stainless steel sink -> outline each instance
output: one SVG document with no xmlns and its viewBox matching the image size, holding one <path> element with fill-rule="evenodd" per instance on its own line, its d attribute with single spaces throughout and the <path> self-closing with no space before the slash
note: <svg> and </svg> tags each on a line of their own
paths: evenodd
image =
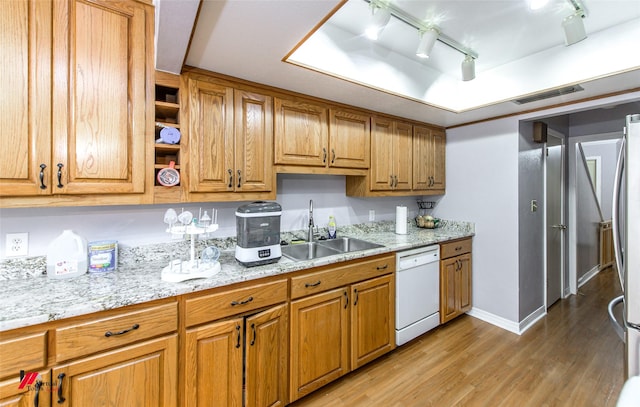
<svg viewBox="0 0 640 407">
<path fill-rule="evenodd" d="M 290 245 L 281 247 L 282 254 L 294 260 L 307 260 L 339 254 L 343 252 L 319 244 L 315 242 L 308 243 Z"/>
<path fill-rule="evenodd" d="M 385 246 L 354 238 L 346 237 L 318 242 L 318 244 L 343 252 L 351 252 L 383 247 Z"/>
<path fill-rule="evenodd" d="M 294 260 L 309 260 L 333 255 L 370 249 L 375 248 L 384 247 L 383 245 L 377 244 L 354 238 L 344 237 L 336 239 L 319 241 L 315 242 L 282 246 L 281 250 L 283 255 Z"/>
</svg>

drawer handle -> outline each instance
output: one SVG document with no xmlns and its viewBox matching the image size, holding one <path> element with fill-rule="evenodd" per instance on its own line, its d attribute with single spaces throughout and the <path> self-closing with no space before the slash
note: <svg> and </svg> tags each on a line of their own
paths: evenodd
<svg viewBox="0 0 640 407">
<path fill-rule="evenodd" d="M 455 251 L 459 251 L 462 250 L 462 246 L 457 246 L 455 249 Z"/>
<path fill-rule="evenodd" d="M 244 305 L 249 303 L 253 301 L 253 297 L 249 297 L 249 298 L 243 301 L 233 301 L 231 302 L 231 306 Z"/>
<path fill-rule="evenodd" d="M 317 282 L 313 283 L 305 283 L 305 288 L 316 287 L 320 285 L 321 283 L 321 282 L 319 279 Z"/>
<path fill-rule="evenodd" d="M 379 270 L 384 270 L 388 268 L 388 264 L 383 265 L 385 266 L 377 266 L 376 269 Z"/>
<path fill-rule="evenodd" d="M 66 375 L 64 374 L 66 373 L 60 373 L 58 376 L 58 387 L 57 391 L 58 399 L 57 401 L 59 405 L 60 404 L 64 403 L 66 399 L 63 396 L 63 380 Z"/>
<path fill-rule="evenodd" d="M 139 324 L 134 324 L 131 328 L 120 331 L 114 333 L 110 331 L 105 332 L 105 337 L 117 336 L 125 334 L 133 330 L 137 330 L 140 327 Z"/>
</svg>

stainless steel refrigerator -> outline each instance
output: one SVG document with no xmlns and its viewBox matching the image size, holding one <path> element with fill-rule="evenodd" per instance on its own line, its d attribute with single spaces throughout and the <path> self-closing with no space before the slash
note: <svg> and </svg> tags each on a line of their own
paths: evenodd
<svg viewBox="0 0 640 407">
<path fill-rule="evenodd" d="M 614 185 L 612 218 L 616 262 L 621 285 L 623 289 L 623 295 L 612 300 L 609 305 L 609 315 L 618 333 L 625 342 L 625 378 L 640 375 L 640 114 L 626 116 L 626 123 L 616 171 L 616 180 Z M 622 322 L 618 322 L 614 316 L 614 309 L 619 303 L 623 303 L 623 315 Z"/>
</svg>

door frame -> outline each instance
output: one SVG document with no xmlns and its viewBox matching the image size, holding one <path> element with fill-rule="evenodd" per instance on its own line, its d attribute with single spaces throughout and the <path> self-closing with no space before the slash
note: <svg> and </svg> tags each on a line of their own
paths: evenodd
<svg viewBox="0 0 640 407">
<path fill-rule="evenodd" d="M 544 208 L 543 221 L 545 230 L 543 240 L 544 264 L 544 298 L 545 310 L 549 308 L 548 299 L 548 270 L 547 266 L 548 258 L 547 246 L 548 242 L 548 232 L 549 230 L 547 226 L 548 212 L 547 177 L 547 157 L 546 150 L 549 146 L 547 141 L 544 146 L 545 150 L 545 154 L 543 154 L 544 166 L 543 174 L 544 196 Z M 565 166 L 566 168 L 566 153 L 567 149 L 565 140 L 566 138 L 563 134 L 552 129 L 548 129 L 548 138 L 558 139 L 561 150 L 561 194 L 560 198 L 561 218 L 561 224 L 566 224 L 566 200 L 565 196 L 567 191 L 567 180 Z M 561 282 L 561 299 L 565 298 L 569 295 L 566 290 L 565 280 L 566 258 L 566 245 L 568 228 L 561 235 L 560 252 L 561 260 L 560 276 Z"/>
</svg>

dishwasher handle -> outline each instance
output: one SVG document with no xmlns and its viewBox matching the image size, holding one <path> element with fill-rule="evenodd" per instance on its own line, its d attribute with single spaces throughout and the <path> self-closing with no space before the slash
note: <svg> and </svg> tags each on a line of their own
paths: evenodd
<svg viewBox="0 0 640 407">
<path fill-rule="evenodd" d="M 421 253 L 417 253 L 405 255 L 399 254 L 398 257 L 398 264 L 397 271 L 400 271 L 413 268 L 432 263 L 439 261 L 439 250 L 432 250 L 430 251 L 426 251 Z"/>
</svg>

